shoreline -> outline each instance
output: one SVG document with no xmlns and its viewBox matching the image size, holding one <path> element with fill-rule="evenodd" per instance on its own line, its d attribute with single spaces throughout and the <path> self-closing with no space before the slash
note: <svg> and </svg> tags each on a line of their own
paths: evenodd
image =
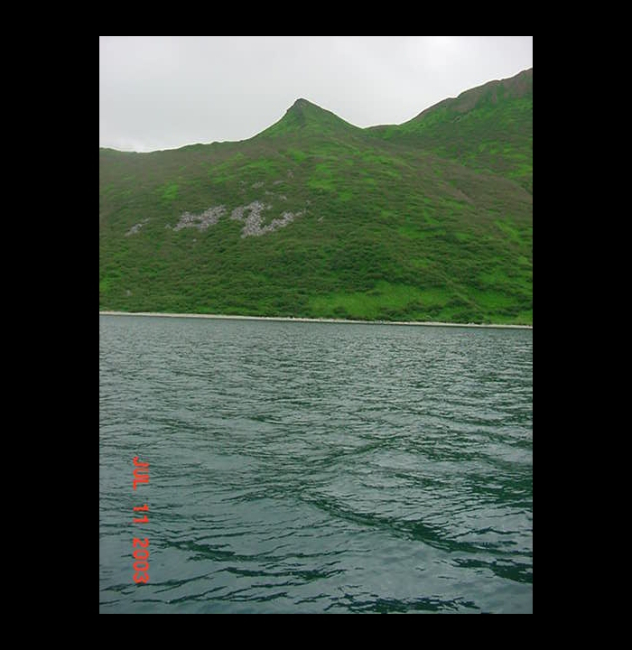
<svg viewBox="0 0 632 650">
<path fill-rule="evenodd" d="M 271 316 L 273 317 L 236 315 L 202 314 L 178 313 L 146 312 L 125 312 L 105 310 L 100 310 L 99 315 L 122 316 L 135 316 L 181 318 L 194 318 L 228 320 L 242 320 L 292 322 L 351 324 L 392 325 L 443 327 L 514 329 L 533 329 L 533 325 L 497 324 L 456 323 L 425 321 L 427 322 L 401 321 L 363 320 L 341 319 Z"/>
</svg>

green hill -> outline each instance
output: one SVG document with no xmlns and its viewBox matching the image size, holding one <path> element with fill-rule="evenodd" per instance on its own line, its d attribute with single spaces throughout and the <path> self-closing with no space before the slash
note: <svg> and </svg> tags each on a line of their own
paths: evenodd
<svg viewBox="0 0 632 650">
<path fill-rule="evenodd" d="M 373 127 L 369 130 L 377 137 L 400 142 L 412 143 L 422 149 L 459 162 L 474 169 L 494 172 L 516 181 L 523 185 L 528 191 L 532 192 L 533 70 L 528 69 L 509 79 L 491 82 L 464 92 L 454 99 L 447 99 L 424 111 L 410 121 L 398 126 L 383 126 Z"/>
<path fill-rule="evenodd" d="M 251 139 L 241 142 L 201 144 L 151 153 L 129 153 L 100 149 L 100 308 L 117 310 L 459 322 L 532 323 L 532 239 L 531 150 L 531 111 L 516 108 L 509 89 L 490 94 L 486 91 L 464 103 L 434 107 L 402 126 L 360 129 L 304 99 L 298 99 L 281 120 Z M 460 124 L 470 122 L 470 140 Z M 450 122 L 450 110 L 462 119 Z M 450 124 L 455 144 L 450 143 Z"/>
<path fill-rule="evenodd" d="M 325 136 L 333 137 L 360 136 L 365 135 L 363 130 L 348 123 L 329 111 L 325 110 L 300 97 L 287 111 L 284 117 L 276 123 L 253 138 L 259 140 L 297 135 L 303 138 L 310 136 L 319 138 Z"/>
</svg>

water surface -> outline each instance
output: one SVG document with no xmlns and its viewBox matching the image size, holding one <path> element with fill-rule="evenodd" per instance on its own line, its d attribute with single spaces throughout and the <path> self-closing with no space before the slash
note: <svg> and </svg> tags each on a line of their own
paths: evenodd
<svg viewBox="0 0 632 650">
<path fill-rule="evenodd" d="M 100 612 L 105 613 L 453 612 L 531 613 L 532 609 L 532 330 L 519 330 L 116 316 L 100 315 Z M 149 538 L 149 583 L 133 583 L 132 537 Z M 150 482 L 132 491 L 133 456 L 150 463 Z M 132 524 L 133 506 L 149 505 L 149 524 Z"/>
</svg>

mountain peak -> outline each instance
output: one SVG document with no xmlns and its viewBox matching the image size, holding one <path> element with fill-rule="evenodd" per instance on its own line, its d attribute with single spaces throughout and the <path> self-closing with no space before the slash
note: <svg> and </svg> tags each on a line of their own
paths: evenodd
<svg viewBox="0 0 632 650">
<path fill-rule="evenodd" d="M 290 108 L 289 110 L 294 109 L 301 109 L 306 108 L 309 106 L 314 106 L 318 108 L 316 105 L 303 98 L 298 98 L 293 104 Z"/>
<path fill-rule="evenodd" d="M 359 133 L 363 130 L 350 124 L 333 113 L 303 98 L 298 98 L 287 110 L 285 114 L 281 119 L 256 137 L 262 137 L 315 134 L 322 135 L 334 135 L 342 132 L 351 133 Z"/>
<path fill-rule="evenodd" d="M 320 112 L 326 112 L 322 108 L 311 102 L 303 98 L 299 98 L 286 110 L 286 116 L 294 114 L 296 115 L 307 114 L 309 113 L 311 118 L 314 118 Z"/>
</svg>

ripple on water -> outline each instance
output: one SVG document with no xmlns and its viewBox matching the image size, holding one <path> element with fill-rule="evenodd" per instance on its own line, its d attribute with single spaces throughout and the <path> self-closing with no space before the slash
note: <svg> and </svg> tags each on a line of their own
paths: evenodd
<svg viewBox="0 0 632 650">
<path fill-rule="evenodd" d="M 532 331 L 100 316 L 100 607 L 102 612 L 532 612 Z M 131 509 L 141 499 L 150 504 L 150 521 L 142 530 L 150 540 L 150 582 L 139 586 L 132 582 Z M 131 491 L 132 456 L 150 461 L 150 484 Z"/>
</svg>

